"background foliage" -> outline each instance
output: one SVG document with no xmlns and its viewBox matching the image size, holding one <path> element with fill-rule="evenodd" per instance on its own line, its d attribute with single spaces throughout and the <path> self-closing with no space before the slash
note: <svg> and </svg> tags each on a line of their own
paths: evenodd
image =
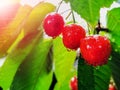
<svg viewBox="0 0 120 90">
<path fill-rule="evenodd" d="M 104 31 L 104 35 L 108 36 L 111 41 L 112 49 L 112 51 L 108 64 L 102 66 L 94 67 L 87 65 L 82 58 L 77 56 L 78 64 L 79 65 L 75 65 L 74 66 L 76 59 L 76 51 L 70 51 L 66 49 L 62 43 L 62 41 L 61 37 L 59 37 L 55 39 L 47 38 L 47 39 L 43 37 L 43 33 L 42 22 L 45 16 L 49 13 L 55 11 L 55 6 L 49 3 L 42 2 L 33 7 L 31 7 L 27 5 L 23 6 L 20 6 L 15 17 L 14 18 L 6 27 L 6 28 L 0 31 L 0 55 L 1 59 L 5 55 L 6 59 L 4 63 L 0 68 L 0 87 L 4 90 L 9 90 L 7 89 L 14 90 L 49 90 L 49 89 L 51 85 L 54 81 L 52 78 L 54 72 L 57 82 L 55 85 L 54 90 L 68 90 L 70 89 L 69 84 L 70 79 L 74 76 L 78 75 L 78 89 L 81 90 L 108 90 L 109 83 L 111 78 L 113 79 L 115 83 L 118 90 L 120 90 L 120 71 L 119 67 L 120 63 L 120 42 L 119 37 L 120 39 L 120 32 L 119 34 L 120 28 L 120 7 L 112 9 L 107 11 L 107 20 L 106 20 L 108 32 Z M 100 19 L 100 9 L 104 7 L 110 7 L 110 6 L 114 1 L 117 2 L 116 0 L 63 0 L 67 3 L 70 3 L 71 9 L 79 15 L 91 26 L 90 31 L 93 33 L 97 24 Z M 76 70 L 75 66 L 78 68 Z"/>
</svg>

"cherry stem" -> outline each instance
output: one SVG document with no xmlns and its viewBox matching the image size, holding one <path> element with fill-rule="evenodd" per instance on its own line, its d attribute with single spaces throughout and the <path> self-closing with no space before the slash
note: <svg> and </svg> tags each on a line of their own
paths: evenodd
<svg viewBox="0 0 120 90">
<path fill-rule="evenodd" d="M 72 12 L 70 11 L 66 17 L 65 19 L 67 20 L 68 19 Z"/>
<path fill-rule="evenodd" d="M 89 24 L 87 21 L 88 31 L 89 36 L 90 35 L 90 31 Z"/>
<path fill-rule="evenodd" d="M 60 13 L 61 14 L 63 14 L 71 10 L 69 9 L 66 10 Z M 71 12 L 70 11 L 70 13 L 71 13 Z"/>
<path fill-rule="evenodd" d="M 98 25 L 96 29 L 97 33 L 98 34 L 99 34 L 101 27 L 100 20 L 98 20 Z"/>
<path fill-rule="evenodd" d="M 56 10 L 57 14 L 58 12 L 60 7 L 63 2 L 63 0 L 61 1 L 60 2 Z"/>
<path fill-rule="evenodd" d="M 96 28 L 95 29 L 95 30 L 98 35 L 100 31 L 104 31 L 108 32 L 109 30 L 107 28 L 103 28 L 101 27 L 100 20 L 98 20 L 98 24 Z"/>
<path fill-rule="evenodd" d="M 76 22 L 73 10 L 71 10 L 73 21 L 73 23 L 77 23 Z"/>
</svg>

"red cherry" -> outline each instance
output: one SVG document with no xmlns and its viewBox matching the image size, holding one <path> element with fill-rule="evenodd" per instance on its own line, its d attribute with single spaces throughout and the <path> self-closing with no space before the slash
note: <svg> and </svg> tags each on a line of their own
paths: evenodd
<svg viewBox="0 0 120 90">
<path fill-rule="evenodd" d="M 109 85 L 109 90 L 116 90 L 115 86 L 112 84 Z"/>
<path fill-rule="evenodd" d="M 10 4 L 0 7 L 0 29 L 5 28 L 14 18 L 20 6 L 20 3 L 14 3 Z"/>
<path fill-rule="evenodd" d="M 65 47 L 71 49 L 75 50 L 79 48 L 80 42 L 81 39 L 85 37 L 85 33 L 86 34 L 84 29 L 80 26 L 75 24 L 73 24 L 65 26 L 62 32 L 63 36 L 63 43 Z"/>
<path fill-rule="evenodd" d="M 64 25 L 64 21 L 63 18 L 60 14 L 56 13 L 51 13 L 47 15 L 44 20 L 43 26 L 45 31 L 48 36 L 55 37 L 59 35 L 59 33 L 60 35 Z"/>
<path fill-rule="evenodd" d="M 110 42 L 106 37 L 97 35 L 93 35 L 95 36 L 89 36 L 81 40 L 80 48 L 81 50 L 81 54 L 82 56 L 88 64 L 95 66 L 102 65 L 106 63 L 107 63 L 109 57 L 111 52 L 111 46 Z"/>
<path fill-rule="evenodd" d="M 78 81 L 76 76 L 75 76 L 71 78 L 70 85 L 70 89 L 73 90 L 78 90 Z"/>
</svg>

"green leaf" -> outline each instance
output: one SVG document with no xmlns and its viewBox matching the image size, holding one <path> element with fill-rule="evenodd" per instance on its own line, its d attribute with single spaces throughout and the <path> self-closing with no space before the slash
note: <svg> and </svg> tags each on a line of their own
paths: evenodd
<svg viewBox="0 0 120 90">
<path fill-rule="evenodd" d="M 30 52 L 34 46 L 36 46 L 37 43 L 41 36 L 42 36 L 40 31 L 36 31 L 34 32 L 28 33 L 19 43 L 16 47 L 16 49 L 15 47 L 7 57 L 6 60 L 3 65 L 0 69 L 0 85 L 3 89 L 4 90 L 8 90 L 8 89 L 10 86 L 12 82 L 16 72 L 19 66 L 25 58 Z"/>
<path fill-rule="evenodd" d="M 116 1 L 114 0 L 98 0 L 100 1 L 96 0 L 70 0 L 70 2 L 72 9 L 78 13 L 78 15 L 79 13 L 82 18 L 83 18 L 93 26 L 95 26 L 96 25 L 98 20 L 99 20 L 99 16 L 100 8 L 106 6 L 110 6 L 110 3 L 111 5 L 113 1 Z"/>
<path fill-rule="evenodd" d="M 110 7 L 110 6 L 113 2 L 114 1 L 118 1 L 116 0 L 102 0 L 100 1 L 101 7 Z"/>
<path fill-rule="evenodd" d="M 108 87 L 111 73 L 108 65 L 105 65 L 97 67 L 93 67 L 85 63 L 85 61 L 81 58 L 79 58 L 78 65 L 78 89 L 81 90 L 108 90 Z"/>
<path fill-rule="evenodd" d="M 107 25 L 110 32 L 109 35 L 110 33 L 111 37 L 110 40 L 111 38 L 112 47 L 112 51 L 110 65 L 112 71 L 112 75 L 118 89 L 119 90 L 120 88 L 119 84 L 120 86 L 120 73 L 118 72 L 120 72 L 119 68 L 120 68 L 119 64 L 120 66 L 120 56 L 119 58 L 120 54 L 120 42 L 119 37 L 120 39 L 120 32 L 119 34 L 120 30 L 120 16 L 119 18 L 120 12 L 120 6 L 119 8 L 115 8 L 108 12 L 107 17 Z"/>
<path fill-rule="evenodd" d="M 68 0 L 63 0 L 67 3 L 70 1 Z"/>
<path fill-rule="evenodd" d="M 52 66 L 53 55 L 52 54 L 52 40 L 44 40 L 38 44 L 31 52 L 26 58 L 19 68 L 17 72 L 13 82 L 11 86 L 11 90 L 49 90 L 50 85 L 52 81 L 52 74 L 53 74 L 51 70 Z"/>
<path fill-rule="evenodd" d="M 63 81 L 61 85 L 61 82 L 56 83 L 56 85 L 54 89 L 55 90 L 70 90 L 70 81 L 72 77 L 76 76 L 76 71 L 71 71 L 73 72 L 69 72 L 67 76 L 64 80 L 64 83 Z"/>
<path fill-rule="evenodd" d="M 115 8 L 108 12 L 107 17 L 107 26 L 110 32 L 111 36 L 111 41 L 115 43 L 119 46 L 120 46 L 120 42 L 119 37 L 120 39 L 120 6 L 119 8 Z"/>
<path fill-rule="evenodd" d="M 73 75 L 74 71 L 73 67 L 75 66 L 73 66 L 76 55 L 76 52 L 74 51 L 68 51 L 64 46 L 60 37 L 58 39 L 57 37 L 54 41 L 53 47 L 54 55 L 55 72 L 56 77 L 58 82 L 57 83 L 55 89 L 56 90 L 65 90 L 63 87 L 64 87 L 65 84 L 68 84 L 65 86 L 67 86 L 66 88 L 68 88 L 68 89 L 66 89 L 66 90 L 70 90 L 69 89 L 69 80 L 70 80 L 72 75 Z M 69 76 L 70 74 L 71 76 Z"/>
<path fill-rule="evenodd" d="M 13 20 L 9 23 L 11 24 L 8 24 L 2 31 L 1 29 L 0 36 L 0 57 L 6 56 L 8 54 L 7 50 L 8 52 L 8 50 L 14 42 L 15 42 L 21 31 L 25 22 L 26 22 L 28 16 L 31 11 L 32 7 L 31 7 L 27 5 L 23 6 L 19 6 L 21 7 L 19 8 L 17 13 Z"/>
<path fill-rule="evenodd" d="M 113 78 L 117 87 L 117 90 L 120 90 L 120 52 L 116 51 L 113 47 L 111 55 L 110 65 L 109 63 L 111 69 Z"/>
<path fill-rule="evenodd" d="M 26 22 L 23 27 L 24 27 L 25 34 L 28 32 L 35 31 L 33 30 L 38 30 L 40 25 L 41 25 L 44 19 L 47 14 L 53 12 L 55 10 L 55 6 L 53 4 L 46 2 L 41 2 L 37 4 L 32 10 L 27 18 Z"/>
<path fill-rule="evenodd" d="M 94 77 L 95 83 L 94 82 L 95 87 L 95 90 L 108 90 L 108 88 L 110 80 L 111 75 L 111 71 L 108 64 L 101 66 L 97 68 L 94 68 L 94 75 L 95 79 Z M 102 85 L 101 86 L 101 84 L 102 84 Z"/>
<path fill-rule="evenodd" d="M 32 32 L 39 29 L 40 25 L 41 25 L 44 18 L 47 14 L 54 11 L 55 10 L 55 6 L 53 4 L 45 2 L 41 2 L 38 4 L 33 8 L 27 5 L 23 6 L 20 7 L 17 13 L 15 18 L 14 19 L 7 27 L 2 30 L 2 32 L 0 32 L 0 57 L 2 57 L 6 55 L 7 54 L 9 53 L 7 52 L 8 50 L 14 42 L 20 33 L 22 29 L 23 30 L 25 35 L 29 32 Z"/>
<path fill-rule="evenodd" d="M 94 71 L 93 67 L 85 64 L 83 59 L 81 57 L 78 62 L 78 89 L 83 90 L 95 90 L 94 87 L 94 74 L 93 76 Z"/>
</svg>

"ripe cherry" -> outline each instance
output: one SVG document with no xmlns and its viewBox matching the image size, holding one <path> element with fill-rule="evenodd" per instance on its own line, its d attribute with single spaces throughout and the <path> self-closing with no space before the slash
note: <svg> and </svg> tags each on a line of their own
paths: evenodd
<svg viewBox="0 0 120 90">
<path fill-rule="evenodd" d="M 116 90 L 115 86 L 113 84 L 109 84 L 109 90 Z"/>
<path fill-rule="evenodd" d="M 71 78 L 70 85 L 70 89 L 73 90 L 78 90 L 78 81 L 76 76 L 75 76 Z"/>
<path fill-rule="evenodd" d="M 64 25 L 64 21 L 63 18 L 60 14 L 56 13 L 51 13 L 47 15 L 44 20 L 43 25 L 45 31 L 47 35 L 53 37 L 53 38 L 59 35 L 59 33 L 60 35 Z"/>
<path fill-rule="evenodd" d="M 81 50 L 81 54 L 82 56 L 88 64 L 95 66 L 102 65 L 106 63 L 107 63 L 109 57 L 111 52 L 111 46 L 110 42 L 106 37 L 97 35 L 93 35 L 95 36 L 89 36 L 81 40 L 80 48 Z"/>
<path fill-rule="evenodd" d="M 84 29 L 80 26 L 75 24 L 73 24 L 65 26 L 62 32 L 63 38 L 63 43 L 66 48 L 74 50 L 78 49 L 80 44 L 80 40 L 85 37 L 85 33 L 86 34 Z"/>
</svg>

